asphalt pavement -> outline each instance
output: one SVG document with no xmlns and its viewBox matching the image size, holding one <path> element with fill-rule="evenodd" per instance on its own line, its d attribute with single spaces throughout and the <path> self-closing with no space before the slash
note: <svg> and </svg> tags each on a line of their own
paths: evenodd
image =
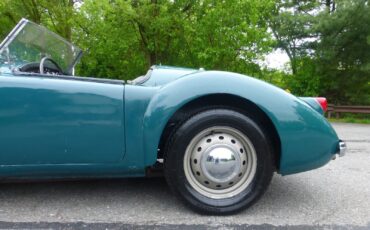
<svg viewBox="0 0 370 230">
<path fill-rule="evenodd" d="M 333 124 L 340 137 L 347 142 L 348 151 L 346 156 L 332 161 L 327 165 L 319 169 L 303 173 L 287 176 L 275 175 L 269 189 L 259 202 L 247 210 L 235 215 L 225 216 L 206 216 L 195 213 L 187 208 L 172 195 L 163 178 L 152 178 L 86 181 L 34 183 L 22 183 L 0 184 L 0 228 L 45 229 L 117 229 L 121 228 L 132 229 L 211 229 L 215 228 L 228 229 L 370 229 L 370 125 L 348 124 Z"/>
</svg>

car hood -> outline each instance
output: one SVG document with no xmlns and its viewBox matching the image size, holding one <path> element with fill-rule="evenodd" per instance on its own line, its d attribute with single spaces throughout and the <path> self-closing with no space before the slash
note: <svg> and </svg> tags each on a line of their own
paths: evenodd
<svg viewBox="0 0 370 230">
<path fill-rule="evenodd" d="M 167 84 L 168 83 L 183 77 L 190 74 L 201 71 L 205 71 L 202 69 L 197 69 L 183 68 L 167 66 L 152 66 L 148 72 L 143 78 L 141 83 L 139 83 L 140 85 L 147 86 L 162 86 Z"/>
</svg>

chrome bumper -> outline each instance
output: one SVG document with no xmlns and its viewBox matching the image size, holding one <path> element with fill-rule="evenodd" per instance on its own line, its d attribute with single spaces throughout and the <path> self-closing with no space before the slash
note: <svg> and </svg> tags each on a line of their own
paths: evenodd
<svg viewBox="0 0 370 230">
<path fill-rule="evenodd" d="M 338 152 L 333 155 L 332 160 L 335 160 L 337 156 L 341 157 L 345 155 L 347 147 L 346 148 L 346 143 L 344 141 L 340 140 L 338 144 L 338 150 L 339 148 Z"/>
<path fill-rule="evenodd" d="M 346 152 L 347 147 L 345 142 L 340 140 L 339 143 L 339 152 L 337 153 L 339 156 L 340 157 L 344 156 Z"/>
</svg>

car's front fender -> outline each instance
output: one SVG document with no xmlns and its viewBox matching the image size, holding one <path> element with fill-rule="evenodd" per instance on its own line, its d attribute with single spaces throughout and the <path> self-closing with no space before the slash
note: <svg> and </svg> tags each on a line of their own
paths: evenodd
<svg viewBox="0 0 370 230">
<path fill-rule="evenodd" d="M 195 73 L 170 83 L 161 88 L 153 97 L 150 102 L 145 113 L 143 122 L 146 164 L 149 165 L 154 163 L 156 159 L 157 150 L 161 135 L 168 121 L 175 112 L 187 103 L 197 98 L 212 94 L 228 94 L 238 96 L 246 99 L 254 103 L 265 112 L 274 125 L 278 133 L 281 143 L 280 173 L 285 174 L 289 174 L 304 171 L 322 166 L 330 160 L 337 147 L 338 142 L 338 138 L 331 126 L 322 115 L 317 112 L 308 105 L 294 96 L 274 86 L 259 80 L 242 75 L 228 72 L 210 71 Z"/>
</svg>

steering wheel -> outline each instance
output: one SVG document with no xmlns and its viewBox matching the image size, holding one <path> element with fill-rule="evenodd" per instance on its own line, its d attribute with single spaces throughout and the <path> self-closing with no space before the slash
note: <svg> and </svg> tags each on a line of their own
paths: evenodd
<svg viewBox="0 0 370 230">
<path fill-rule="evenodd" d="M 59 73 L 62 74 L 63 74 L 63 71 L 62 70 L 56 62 L 52 59 L 48 57 L 43 57 L 40 62 L 39 69 L 40 74 L 45 74 L 44 69 L 44 64 L 46 60 L 47 62 L 47 60 L 51 62 L 56 68 Z"/>
</svg>

